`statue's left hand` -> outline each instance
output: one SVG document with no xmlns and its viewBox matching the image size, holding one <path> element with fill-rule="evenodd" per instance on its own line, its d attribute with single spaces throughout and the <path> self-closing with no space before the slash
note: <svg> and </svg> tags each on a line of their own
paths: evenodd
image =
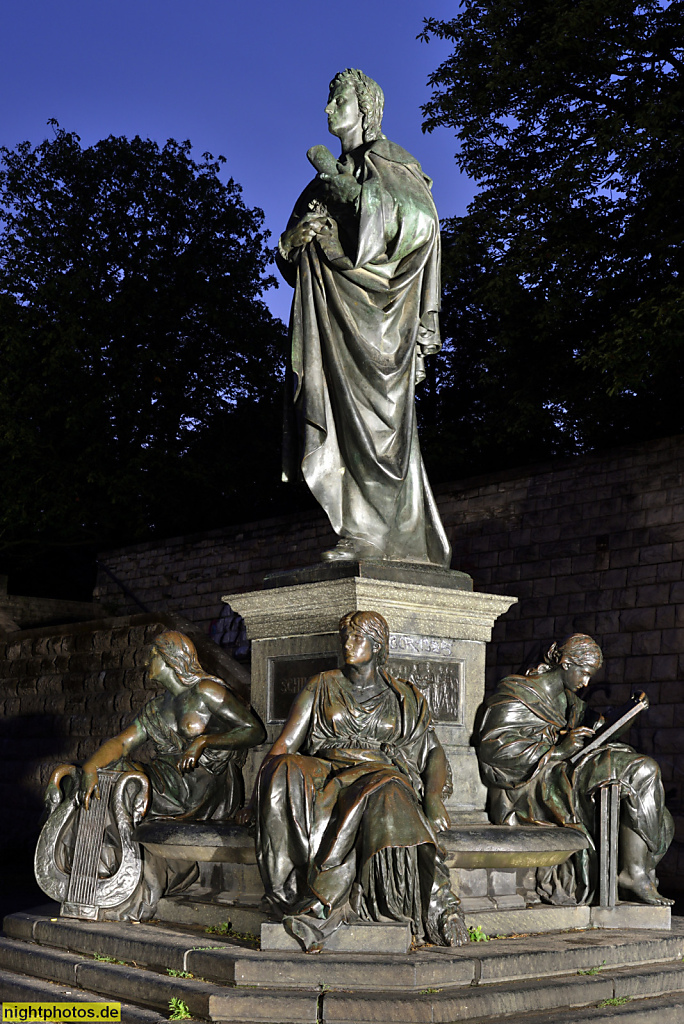
<svg viewBox="0 0 684 1024">
<path fill-rule="evenodd" d="M 437 794 L 427 794 L 424 799 L 424 810 L 427 817 L 436 832 L 441 832 L 446 830 L 451 826 L 450 818 L 442 800 Z"/>
<path fill-rule="evenodd" d="M 100 799 L 100 793 L 98 781 L 97 771 L 88 771 L 84 770 L 81 780 L 80 789 L 80 798 L 86 811 L 89 811 L 90 802 L 91 798 Z"/>
<path fill-rule="evenodd" d="M 179 761 L 179 767 L 181 771 L 186 771 L 193 770 L 196 766 L 203 751 L 206 745 L 206 738 L 201 735 L 190 742 Z"/>
</svg>

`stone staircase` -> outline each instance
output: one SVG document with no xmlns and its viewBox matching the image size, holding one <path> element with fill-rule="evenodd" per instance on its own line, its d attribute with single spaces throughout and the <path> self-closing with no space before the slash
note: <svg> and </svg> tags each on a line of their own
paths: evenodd
<svg viewBox="0 0 684 1024">
<path fill-rule="evenodd" d="M 478 1024 L 503 1020 L 510 1024 L 609 1024 L 684 1024 L 684 919 L 673 918 L 672 930 L 595 929 L 497 939 L 457 949 L 430 947 L 405 955 L 325 952 L 316 955 L 258 950 L 240 940 L 206 932 L 200 927 L 156 924 L 91 923 L 59 918 L 56 906 L 6 916 L 0 944 L 0 999 L 6 1001 L 116 1001 L 122 1003 L 122 1020 L 131 1024 L 157 1024 L 168 1019 L 171 998 L 183 1001 L 196 1019 L 236 1024 L 448 1024 L 463 1021 Z"/>
</svg>

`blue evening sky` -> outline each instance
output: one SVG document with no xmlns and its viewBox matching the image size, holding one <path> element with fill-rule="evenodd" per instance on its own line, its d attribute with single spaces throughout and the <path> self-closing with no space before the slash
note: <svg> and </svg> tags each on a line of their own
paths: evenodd
<svg viewBox="0 0 684 1024">
<path fill-rule="evenodd" d="M 472 183 L 459 174 L 454 163 L 455 137 L 445 129 L 422 135 L 420 105 L 428 99 L 427 76 L 449 52 L 449 46 L 434 40 L 427 45 L 416 40 L 425 14 L 447 19 L 457 12 L 457 0 L 346 0 L 327 4 L 310 0 L 33 0 L 2 0 L 0 7 L 0 143 L 11 147 L 25 138 L 36 144 L 48 134 L 47 119 L 55 116 L 64 129 L 76 131 L 87 145 L 111 134 L 150 137 L 162 144 L 168 137 L 191 140 L 197 158 L 206 150 L 228 157 L 224 171 L 243 186 L 246 204 L 263 208 L 267 225 L 275 237 L 283 230 L 294 200 L 312 174 L 305 153 L 312 144 L 325 143 L 336 153 L 337 142 L 328 133 L 324 111 L 330 77 L 345 67 L 359 67 L 379 82 L 386 94 L 384 132 L 415 155 L 435 181 L 434 192 L 440 217 L 463 213 L 474 191 Z M 287 320 L 291 290 L 284 283 L 267 296 L 272 310 Z"/>
</svg>

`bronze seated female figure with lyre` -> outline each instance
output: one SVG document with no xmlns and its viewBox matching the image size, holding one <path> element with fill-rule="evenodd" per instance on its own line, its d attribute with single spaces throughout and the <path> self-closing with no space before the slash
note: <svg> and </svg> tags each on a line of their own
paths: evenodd
<svg viewBox="0 0 684 1024">
<path fill-rule="evenodd" d="M 240 697 L 222 680 L 203 671 L 190 638 L 173 630 L 160 634 L 149 647 L 146 664 L 149 683 L 163 685 L 165 691 L 148 702 L 123 732 L 107 741 L 79 768 L 72 765 L 59 766 L 53 773 L 45 797 L 50 814 L 39 839 L 35 857 L 36 878 L 46 894 L 62 903 L 62 914 L 80 917 L 147 920 L 163 894 L 184 889 L 198 877 L 197 864 L 160 858 L 146 848 L 143 857 L 132 833 L 142 818 L 192 822 L 226 821 L 243 803 L 242 769 L 248 748 L 262 742 L 266 735 L 262 724 Z M 153 746 L 153 758 L 137 762 L 133 757 L 146 742 Z"/>
</svg>

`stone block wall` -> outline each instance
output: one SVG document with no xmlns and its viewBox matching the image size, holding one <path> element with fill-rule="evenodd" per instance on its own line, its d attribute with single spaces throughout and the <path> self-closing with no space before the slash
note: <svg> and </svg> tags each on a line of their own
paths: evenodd
<svg viewBox="0 0 684 1024">
<path fill-rule="evenodd" d="M 104 616 L 105 612 L 98 603 L 13 595 L 7 594 L 8 577 L 0 574 L 0 637 L 4 638 L 5 634 L 22 629 L 27 629 L 47 625 L 86 621 Z"/>
<path fill-rule="evenodd" d="M 280 517 L 190 536 L 146 543 L 102 553 L 98 557 L 142 604 L 152 612 L 169 611 L 180 613 L 204 629 L 220 615 L 222 594 L 259 588 L 265 573 L 308 565 L 319 560 L 320 552 L 336 544 L 336 538 L 322 512 Z M 113 613 L 126 614 L 137 611 L 136 605 L 109 576 L 100 570 L 94 596 Z"/>
<path fill-rule="evenodd" d="M 2 809 L 2 828 L 0 832 L 0 859 L 13 855 L 31 855 L 37 837 L 43 808 L 42 797 L 53 768 L 62 763 L 83 763 L 105 739 L 120 732 L 138 710 L 159 691 L 149 689 L 142 664 L 146 645 L 162 631 L 176 624 L 166 616 L 141 615 L 132 617 L 22 631 L 0 644 L 0 805 Z"/>
<path fill-rule="evenodd" d="M 522 474 L 509 474 L 506 479 L 472 481 L 441 495 L 440 508 L 454 548 L 454 565 L 472 574 L 476 589 L 518 596 L 518 603 L 497 624 L 488 653 L 488 687 L 506 674 L 537 663 L 552 640 L 580 631 L 594 636 L 603 648 L 605 664 L 590 692 L 593 706 L 622 706 L 636 690 L 646 691 L 652 706 L 638 717 L 626 741 L 659 761 L 669 806 L 677 824 L 675 843 L 661 866 L 661 878 L 681 889 L 684 866 L 684 440 L 677 437 L 539 467 Z"/>
<path fill-rule="evenodd" d="M 677 839 L 660 872 L 680 888 L 684 869 L 684 439 L 680 436 L 443 485 L 434 492 L 454 550 L 453 567 L 470 572 L 477 590 L 516 596 L 519 602 L 498 622 L 488 652 L 488 686 L 504 675 L 535 663 L 553 640 L 578 631 L 592 634 L 604 649 L 605 665 L 594 687 L 592 702 L 598 705 L 621 705 L 636 688 L 646 690 L 652 705 L 631 731 L 630 741 L 642 751 L 653 754 L 661 765 L 668 801 L 677 821 Z M 153 611 L 178 610 L 204 629 L 221 612 L 221 594 L 256 588 L 266 572 L 311 564 L 335 541 L 323 514 L 314 512 L 106 552 L 100 559 Z M 134 611 L 110 578 L 101 575 L 95 597 L 122 611 Z"/>
<path fill-rule="evenodd" d="M 161 691 L 150 688 L 143 664 L 147 645 L 161 632 L 168 629 L 183 631 L 194 642 L 203 668 L 226 681 L 246 699 L 249 695 L 249 673 L 187 620 L 178 616 L 152 613 L 18 631 L 0 640 L 0 804 L 3 813 L 0 834 L 0 862 L 18 851 L 32 854 L 43 809 L 42 797 L 52 770 L 61 763 L 83 763 L 106 739 L 119 733 L 148 700 Z"/>
</svg>

